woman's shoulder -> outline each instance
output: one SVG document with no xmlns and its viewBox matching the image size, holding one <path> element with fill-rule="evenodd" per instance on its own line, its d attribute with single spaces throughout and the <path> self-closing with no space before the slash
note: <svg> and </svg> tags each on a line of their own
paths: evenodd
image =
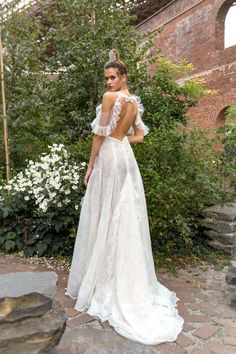
<svg viewBox="0 0 236 354">
<path fill-rule="evenodd" d="M 118 91 L 118 96 L 120 96 L 125 100 L 123 101 L 127 101 L 131 102 L 136 101 L 138 103 L 142 102 L 141 101 L 140 97 L 135 94 L 128 93 L 124 93 L 120 91 Z"/>
<path fill-rule="evenodd" d="M 127 102 L 136 102 L 137 105 L 139 109 L 142 107 L 141 101 L 140 97 L 134 94 L 126 93 L 125 93 L 121 91 L 116 91 L 114 92 L 108 91 L 104 93 L 102 97 L 102 104 L 97 107 L 98 108 L 100 108 L 102 105 L 104 109 L 105 107 L 109 109 L 115 105 L 119 105 L 118 106 L 122 105 L 122 103 Z"/>
<path fill-rule="evenodd" d="M 103 109 L 108 110 L 109 110 L 114 106 L 116 99 L 117 96 L 115 92 L 112 92 L 108 91 L 103 94 L 102 101 L 102 105 Z"/>
<path fill-rule="evenodd" d="M 117 97 L 117 93 L 115 92 L 108 91 L 104 93 L 102 99 L 102 101 L 115 101 L 115 100 Z"/>
</svg>

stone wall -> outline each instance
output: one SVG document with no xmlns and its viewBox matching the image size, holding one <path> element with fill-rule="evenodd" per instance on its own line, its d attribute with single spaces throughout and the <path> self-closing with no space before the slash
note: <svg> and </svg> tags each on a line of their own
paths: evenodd
<svg viewBox="0 0 236 354">
<path fill-rule="evenodd" d="M 191 124 L 207 128 L 214 128 L 224 123 L 224 110 L 230 105 L 236 103 L 236 45 L 228 48 L 224 49 L 224 22 L 226 14 L 228 10 L 234 1 L 232 0 L 177 0 L 172 2 L 165 8 L 161 10 L 144 22 L 139 24 L 137 28 L 139 32 L 143 33 L 148 30 L 152 32 L 154 36 L 155 49 L 161 48 L 163 55 L 174 62 L 177 63 L 184 59 L 194 64 L 195 68 L 193 75 L 183 78 L 179 82 L 193 77 L 204 79 L 208 88 L 218 90 L 217 94 L 202 100 L 196 108 L 190 110 L 189 113 Z M 158 35 L 157 31 L 161 26 L 163 29 L 162 33 Z"/>
<path fill-rule="evenodd" d="M 204 233 L 207 237 L 209 241 L 208 242 L 211 247 L 224 251 L 228 255 L 236 255 L 236 203 L 227 203 L 223 205 L 218 205 L 205 209 L 202 213 L 205 218 L 201 220 L 201 224 L 204 229 Z"/>
</svg>

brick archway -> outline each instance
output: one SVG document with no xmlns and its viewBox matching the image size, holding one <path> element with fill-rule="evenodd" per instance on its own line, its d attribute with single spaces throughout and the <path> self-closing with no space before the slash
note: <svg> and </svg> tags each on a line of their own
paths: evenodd
<svg viewBox="0 0 236 354">
<path fill-rule="evenodd" d="M 216 119 L 216 127 L 224 125 L 226 122 L 226 112 L 227 110 L 230 106 L 229 105 L 227 106 L 220 110 L 220 111 Z"/>
<path fill-rule="evenodd" d="M 225 22 L 225 19 L 228 12 L 230 8 L 235 2 L 235 0 L 225 0 L 219 9 L 217 13 L 216 20 L 216 49 L 220 50 L 224 50 L 225 49 L 224 42 Z"/>
</svg>

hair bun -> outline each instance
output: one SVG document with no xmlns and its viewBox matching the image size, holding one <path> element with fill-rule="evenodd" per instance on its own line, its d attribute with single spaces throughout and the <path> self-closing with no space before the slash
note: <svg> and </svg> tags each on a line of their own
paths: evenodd
<svg viewBox="0 0 236 354">
<path fill-rule="evenodd" d="M 114 49 L 111 49 L 109 52 L 109 61 L 113 62 L 115 61 L 119 61 L 119 54 L 118 50 Z"/>
</svg>

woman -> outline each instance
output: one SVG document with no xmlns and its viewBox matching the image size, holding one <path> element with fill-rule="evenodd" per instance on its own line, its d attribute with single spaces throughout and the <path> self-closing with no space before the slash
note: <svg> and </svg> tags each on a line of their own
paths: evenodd
<svg viewBox="0 0 236 354">
<path fill-rule="evenodd" d="M 75 308 L 79 311 L 84 311 L 102 321 L 107 321 L 120 334 L 129 339 L 146 344 L 156 344 L 168 341 L 174 341 L 182 330 L 183 320 L 178 314 L 176 307 L 177 298 L 175 293 L 170 291 L 157 281 L 152 254 L 146 205 L 142 181 L 140 174 L 130 143 L 141 143 L 148 130 L 141 119 L 143 108 L 138 97 L 130 94 L 126 83 L 127 77 L 125 64 L 119 60 L 117 51 L 112 50 L 110 60 L 105 66 L 104 70 L 108 91 L 103 96 L 102 105 L 98 106 L 96 119 L 92 123 L 92 129 L 94 136 L 88 168 L 84 180 L 87 188 L 82 207 L 78 231 L 68 283 L 67 295 L 77 298 Z"/>
</svg>

